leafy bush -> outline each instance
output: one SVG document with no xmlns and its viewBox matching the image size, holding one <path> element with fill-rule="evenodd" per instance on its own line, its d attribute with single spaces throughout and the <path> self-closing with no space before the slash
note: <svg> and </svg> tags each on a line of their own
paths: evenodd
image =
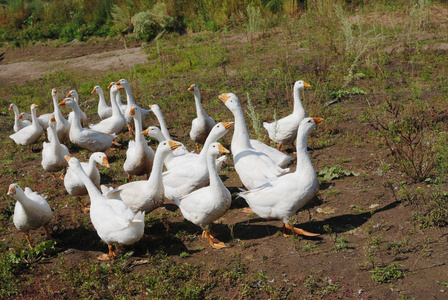
<svg viewBox="0 0 448 300">
<path fill-rule="evenodd" d="M 331 180 L 349 176 L 359 176 L 359 173 L 344 170 L 341 166 L 337 165 L 333 166 L 329 166 L 327 165 L 317 173 L 320 181 L 327 182 L 331 181 Z"/>
</svg>

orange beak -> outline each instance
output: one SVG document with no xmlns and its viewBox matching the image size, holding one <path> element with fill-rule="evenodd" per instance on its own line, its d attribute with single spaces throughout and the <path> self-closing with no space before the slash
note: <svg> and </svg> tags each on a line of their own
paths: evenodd
<svg viewBox="0 0 448 300">
<path fill-rule="evenodd" d="M 49 118 L 50 122 L 55 122 L 56 121 L 54 116 L 50 116 L 50 120 Z"/>
<path fill-rule="evenodd" d="M 65 158 L 68 163 L 72 157 L 65 155 L 64 158 Z"/>
<path fill-rule="evenodd" d="M 131 106 L 129 114 L 131 115 L 135 115 L 135 109 L 136 108 L 132 107 Z"/>
<path fill-rule="evenodd" d="M 33 108 L 37 109 L 38 107 L 38 105 L 37 104 L 33 104 Z"/>
<path fill-rule="evenodd" d="M 14 185 L 13 184 L 9 186 L 8 193 L 6 194 L 10 195 L 14 195 L 16 194 L 16 190 Z"/>
<path fill-rule="evenodd" d="M 23 119 L 23 114 L 21 113 L 18 118 L 19 119 Z"/>
<path fill-rule="evenodd" d="M 322 120 L 323 122 L 323 118 L 311 117 L 315 122 L 317 124 L 321 122 Z"/>
<path fill-rule="evenodd" d="M 234 122 L 222 122 L 220 123 L 224 125 L 223 126 L 227 129 L 231 128 L 234 124 Z"/>
<path fill-rule="evenodd" d="M 13 105 L 11 104 L 10 103 L 9 110 L 13 110 Z"/>
<path fill-rule="evenodd" d="M 52 91 L 52 93 L 56 94 L 57 93 L 57 89 L 55 88 L 53 88 Z"/>
<path fill-rule="evenodd" d="M 110 168 L 110 165 L 108 161 L 107 157 L 104 157 L 102 160 L 103 165 L 107 168 Z"/>
<path fill-rule="evenodd" d="M 171 148 L 171 150 L 174 150 L 181 146 L 182 146 L 182 144 L 174 141 L 169 141 L 169 144 Z"/>
<path fill-rule="evenodd" d="M 304 87 L 309 88 L 311 87 L 311 85 L 305 82 L 304 83 Z"/>
<path fill-rule="evenodd" d="M 145 136 L 149 134 L 149 128 L 146 129 L 141 132 L 141 135 L 145 135 Z"/>
<path fill-rule="evenodd" d="M 188 91 L 192 92 L 193 90 L 194 92 L 194 85 L 191 85 L 188 89 Z"/>
<path fill-rule="evenodd" d="M 95 86 L 91 92 L 92 94 L 96 92 L 96 88 Z"/>
<path fill-rule="evenodd" d="M 218 97 L 223 103 L 227 103 L 225 102 L 231 97 L 227 94 L 229 93 L 224 93 L 218 96 Z"/>
<path fill-rule="evenodd" d="M 66 96 L 66 98 L 71 97 L 72 96 L 70 91 Z"/>
<path fill-rule="evenodd" d="M 65 99 L 62 101 L 57 105 L 62 106 L 66 105 L 66 99 Z"/>
<path fill-rule="evenodd" d="M 219 151 L 219 153 L 230 153 L 230 151 L 220 144 L 218 147 Z"/>
<path fill-rule="evenodd" d="M 107 88 L 110 89 L 112 87 L 112 83 L 110 83 Z"/>
</svg>

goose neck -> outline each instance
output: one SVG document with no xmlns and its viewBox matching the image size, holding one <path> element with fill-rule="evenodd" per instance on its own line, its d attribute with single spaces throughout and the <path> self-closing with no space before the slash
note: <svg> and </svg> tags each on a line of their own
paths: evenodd
<svg viewBox="0 0 448 300">
<path fill-rule="evenodd" d="M 300 94 L 302 90 L 303 89 L 298 88 L 295 88 L 294 91 L 294 107 L 293 109 L 294 113 L 305 113 L 305 112 L 301 99 Z"/>
<path fill-rule="evenodd" d="M 234 146 L 245 149 L 247 148 L 251 148 L 249 137 L 244 117 L 241 107 L 239 107 L 239 109 L 234 111 L 235 122 L 234 127 L 234 134 L 232 140 L 232 152 L 234 152 Z"/>
</svg>

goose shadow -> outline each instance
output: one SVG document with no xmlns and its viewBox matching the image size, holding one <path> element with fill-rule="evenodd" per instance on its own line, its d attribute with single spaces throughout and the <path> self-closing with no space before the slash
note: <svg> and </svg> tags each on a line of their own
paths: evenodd
<svg viewBox="0 0 448 300">
<path fill-rule="evenodd" d="M 367 222 L 374 215 L 378 213 L 386 211 L 394 208 L 398 206 L 402 202 L 398 201 L 395 201 L 381 208 L 371 211 L 358 214 L 346 214 L 329 218 L 321 221 L 314 221 L 300 224 L 300 228 L 314 232 L 322 234 L 326 233 L 324 230 L 324 225 L 329 225 L 335 233 L 343 233 L 358 228 Z"/>
</svg>

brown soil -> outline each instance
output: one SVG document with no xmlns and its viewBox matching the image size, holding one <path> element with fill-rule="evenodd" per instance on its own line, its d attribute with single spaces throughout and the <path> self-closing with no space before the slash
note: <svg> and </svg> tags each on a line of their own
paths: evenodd
<svg viewBox="0 0 448 300">
<path fill-rule="evenodd" d="M 145 237 L 133 247 L 125 247 L 136 251 L 131 261 L 136 262 L 131 271 L 137 273 L 146 266 L 137 263 L 148 253 L 154 254 L 155 245 L 166 243 L 164 251 L 177 261 L 200 265 L 204 264 L 211 269 L 230 266 L 239 260 L 248 267 L 249 272 L 267 274 L 272 285 L 291 290 L 291 298 L 313 298 L 303 282 L 311 277 L 317 280 L 339 282 L 339 290 L 329 297 L 337 299 L 397 299 L 403 297 L 414 299 L 446 299 L 446 287 L 435 283 L 439 281 L 446 282 L 448 277 L 446 262 L 447 229 L 422 229 L 412 223 L 412 211 L 417 208 L 398 202 L 389 189 L 384 187 L 385 178 L 379 175 L 378 160 L 387 158 L 389 151 L 377 150 L 366 137 L 371 128 L 366 125 L 362 128 L 356 120 L 362 108 L 357 101 L 345 103 L 348 114 L 347 121 L 335 128 L 325 128 L 325 123 L 317 132 L 323 128 L 339 132 L 342 140 L 345 132 L 357 131 L 363 141 L 359 146 L 346 144 L 342 141 L 326 148 L 310 149 L 310 154 L 316 169 L 320 170 L 325 164 L 332 165 L 338 164 L 337 158 L 345 157 L 350 160 L 341 166 L 346 170 L 360 172 L 359 176 L 346 177 L 321 185 L 318 195 L 305 210 L 296 214 L 297 226 L 309 231 L 320 233 L 320 237 L 297 240 L 280 235 L 281 221 L 260 219 L 256 216 L 249 217 L 241 212 L 241 208 L 247 206 L 242 199 L 236 199 L 228 213 L 211 227 L 219 234 L 218 238 L 227 244 L 228 248 L 214 251 L 201 237 L 199 228 L 183 220 L 175 205 L 169 204 L 153 212 L 164 218 L 164 227 L 147 225 Z M 84 72 L 101 72 L 145 62 L 145 54 L 138 45 L 132 45 L 125 50 L 121 42 L 109 44 L 99 43 L 95 45 L 75 44 L 58 47 L 39 45 L 24 49 L 7 49 L 4 60 L 0 64 L 0 84 L 21 83 L 44 76 L 50 67 L 51 71 L 68 68 Z M 13 167 L 16 178 L 32 177 L 32 181 L 39 182 L 38 190 L 46 194 L 50 194 L 49 201 L 52 207 L 57 208 L 53 222 L 54 237 L 58 240 L 58 250 L 69 263 L 78 263 L 86 259 L 93 260 L 106 251 L 107 247 L 99 242 L 93 227 L 81 234 L 81 240 L 75 228 L 84 222 L 89 222 L 88 214 L 82 214 L 76 201 L 68 197 L 60 180 L 53 180 L 48 173 L 43 173 L 39 159 L 28 161 L 16 161 Z M 400 264 L 405 276 L 391 284 L 379 284 L 372 281 L 366 252 L 369 247 L 368 242 L 372 237 L 381 235 L 381 249 L 375 257 L 375 264 L 383 266 L 396 262 Z M 234 194 L 241 185 L 229 160 L 222 176 L 227 186 Z M 22 238 L 12 224 L 2 221 L 2 226 L 7 228 L 0 233 L 5 243 Z M 30 276 L 41 274 L 43 265 L 47 270 L 58 263 L 58 258 L 54 256 L 41 261 L 32 269 L 28 271 Z M 236 297 L 230 287 L 223 286 L 212 289 L 212 295 L 228 298 Z M 408 239 L 409 243 L 403 251 L 395 252 L 386 248 L 386 244 L 402 242 Z M 334 240 L 343 236 L 348 242 L 347 250 L 336 252 Z M 165 238 L 168 233 L 173 235 L 180 230 L 187 231 L 187 238 L 174 240 Z M 43 229 L 30 233 L 33 241 L 41 241 L 44 237 Z M 1 193 L 5 196 L 8 183 L 1 177 Z M 123 146 L 114 151 L 113 155 L 124 155 L 126 148 Z M 2 131 L 11 132 L 10 124 L 2 123 Z M 228 132 L 224 144 L 229 145 L 232 132 Z M 332 227 L 333 234 L 324 231 L 324 224 Z M 180 258 L 179 254 L 186 251 L 191 254 L 186 258 Z M 178 211 L 179 217 L 163 213 L 171 211 Z M 315 249 L 305 249 L 308 244 L 316 245 Z M 106 182 L 111 182 L 112 178 L 102 178 Z M 173 134 L 181 136 L 180 132 L 173 130 Z M 118 252 L 121 256 L 126 250 L 122 249 Z M 230 229 L 229 224 L 233 224 L 233 234 Z M 185 136 L 181 141 L 188 141 Z"/>
</svg>

